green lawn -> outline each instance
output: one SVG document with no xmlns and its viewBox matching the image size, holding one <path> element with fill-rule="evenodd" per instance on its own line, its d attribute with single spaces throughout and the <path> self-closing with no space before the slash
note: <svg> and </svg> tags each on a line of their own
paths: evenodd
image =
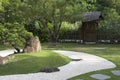
<svg viewBox="0 0 120 80">
<path fill-rule="evenodd" d="M 18 54 L 14 55 L 15 57 L 15 58 L 6 64 L 5 65 L 1 65 L 0 68 L 0 75 L 4 75 L 19 74 L 32 73 L 36 73 L 40 71 L 41 68 L 46 67 L 57 67 L 62 66 L 70 62 L 70 59 L 68 57 L 61 55 L 58 54 L 50 50 L 43 50 L 42 52 L 27 54 L 22 53 L 24 54 Z"/>
<path fill-rule="evenodd" d="M 10 62 L 7 64 L 3 66 L 0 66 L 0 75 L 13 74 L 31 73 L 37 72 L 41 69 L 40 68 L 48 66 L 61 66 L 70 62 L 70 59 L 66 57 L 55 53 L 50 50 L 68 50 L 80 52 L 84 52 L 95 55 L 105 58 L 111 61 L 117 65 L 117 67 L 113 69 L 102 70 L 98 71 L 92 72 L 85 74 L 74 77 L 68 80 L 75 80 L 79 78 L 81 79 L 81 78 L 85 80 L 93 80 L 95 79 L 88 77 L 92 74 L 97 73 L 99 74 L 100 73 L 108 75 L 110 75 L 112 78 L 108 80 L 119 80 L 120 78 L 120 77 L 114 75 L 109 71 L 113 70 L 117 70 L 119 69 L 120 71 L 120 45 L 118 44 L 102 44 L 86 45 L 78 44 L 74 43 L 58 44 L 55 46 L 56 45 L 52 45 L 49 43 L 43 43 L 42 45 L 43 51 L 39 53 L 33 54 L 19 54 L 15 55 L 15 59 Z"/>
<path fill-rule="evenodd" d="M 54 47 L 50 48 L 49 45 L 43 44 L 44 45 L 44 49 L 55 49 L 68 50 L 80 52 L 84 52 L 95 55 L 105 58 L 111 61 L 117 65 L 117 67 L 113 69 L 103 70 L 92 72 L 78 76 L 75 77 L 68 80 L 75 80 L 81 78 L 79 79 L 89 80 L 93 80 L 95 79 L 88 77 L 92 74 L 96 73 L 100 74 L 98 73 L 106 74 L 112 76 L 112 78 L 108 80 L 120 80 L 120 75 L 119 77 L 114 75 L 109 71 L 114 70 L 120 70 L 120 45 L 118 44 L 100 44 L 86 45 L 78 44 L 74 43 L 70 44 L 72 43 L 68 43 L 66 44 L 60 44 Z"/>
</svg>

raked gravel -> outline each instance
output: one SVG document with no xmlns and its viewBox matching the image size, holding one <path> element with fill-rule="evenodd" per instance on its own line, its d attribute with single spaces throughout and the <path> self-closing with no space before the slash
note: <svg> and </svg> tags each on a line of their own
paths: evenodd
<svg viewBox="0 0 120 80">
<path fill-rule="evenodd" d="M 14 54 L 14 50 L 15 52 L 14 48 L 13 50 L 4 50 L 0 51 L 0 55 L 1 57 L 5 57 L 11 54 Z"/>
<path fill-rule="evenodd" d="M 0 80 L 66 80 L 72 77 L 86 73 L 98 70 L 108 69 L 111 68 L 115 68 L 116 66 L 116 65 L 109 61 L 103 58 L 93 55 L 80 52 L 69 51 L 55 50 L 53 51 L 56 52 L 60 54 L 62 54 L 69 57 L 73 59 L 83 59 L 79 61 L 73 61 L 69 63 L 66 65 L 59 67 L 60 71 L 59 72 L 49 73 L 44 73 L 40 72 L 38 73 L 22 74 L 12 75 L 0 76 Z M 8 53 L 10 52 L 6 50 L 5 52 L 4 50 L 4 53 Z M 1 51 L 0 53 L 1 55 Z"/>
</svg>

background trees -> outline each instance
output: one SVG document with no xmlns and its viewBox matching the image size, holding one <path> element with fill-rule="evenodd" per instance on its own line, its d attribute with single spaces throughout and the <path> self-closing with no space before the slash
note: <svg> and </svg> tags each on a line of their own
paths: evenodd
<svg viewBox="0 0 120 80">
<path fill-rule="evenodd" d="M 66 22 L 71 25 L 75 24 L 76 21 L 80 21 L 82 19 L 81 14 L 86 12 L 95 11 L 100 11 L 102 12 L 104 16 L 104 21 L 99 25 L 101 26 L 100 29 L 105 29 L 106 31 L 109 29 L 114 29 L 114 33 L 119 33 L 120 19 L 120 5 L 119 7 L 120 0 L 1 0 L 0 9 L 0 16 L 1 28 L 6 28 L 4 29 L 3 30 L 4 33 L 7 27 L 5 26 L 8 24 L 13 26 L 16 24 L 20 26 L 19 28 L 23 28 L 24 26 L 24 30 L 26 30 L 32 32 L 34 36 L 35 35 L 39 36 L 41 41 L 46 41 L 51 40 L 49 41 L 54 42 L 58 41 L 60 30 L 64 30 L 63 29 L 63 28 L 61 29 L 61 25 Z M 13 28 L 13 29 L 17 27 L 18 26 L 14 27 Z M 77 27 L 80 26 L 79 24 Z M 76 27 L 75 25 L 74 27 Z M 110 33 L 112 33 L 111 31 Z M 2 33 L 1 35 L 3 35 Z"/>
<path fill-rule="evenodd" d="M 97 6 L 98 8 L 96 9 L 102 11 L 104 18 L 104 19 L 105 20 L 101 21 L 99 29 L 100 30 L 104 31 L 104 34 L 102 35 L 106 35 L 106 39 L 111 40 L 116 40 L 114 39 L 119 40 L 120 40 L 119 36 L 120 36 L 119 32 L 120 34 L 120 15 L 119 8 L 120 6 L 118 5 L 120 2 L 120 0 L 104 0 L 106 1 L 102 0 L 98 0 L 97 3 L 98 5 Z"/>
<path fill-rule="evenodd" d="M 52 42 L 56 42 L 59 36 L 59 34 L 62 22 L 66 21 L 68 22 L 72 22 L 72 23 L 76 21 L 76 20 L 81 18 L 80 14 L 84 11 L 86 10 L 84 3 L 78 0 L 74 1 L 75 0 L 33 0 L 35 1 L 31 0 L 27 0 L 23 3 L 26 3 L 29 7 L 25 10 L 27 15 L 29 15 L 28 20 L 31 20 L 33 22 L 38 21 L 40 25 L 47 29 L 49 37 Z"/>
</svg>

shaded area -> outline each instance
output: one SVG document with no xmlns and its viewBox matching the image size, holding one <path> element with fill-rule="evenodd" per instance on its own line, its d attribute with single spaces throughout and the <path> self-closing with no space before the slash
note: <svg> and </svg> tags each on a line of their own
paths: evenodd
<svg viewBox="0 0 120 80">
<path fill-rule="evenodd" d="M 44 72 L 48 73 L 60 71 L 61 70 L 56 67 L 46 67 L 41 69 L 40 68 L 40 72 Z"/>
<path fill-rule="evenodd" d="M 72 59 L 72 61 L 81 61 L 83 59 Z"/>
</svg>

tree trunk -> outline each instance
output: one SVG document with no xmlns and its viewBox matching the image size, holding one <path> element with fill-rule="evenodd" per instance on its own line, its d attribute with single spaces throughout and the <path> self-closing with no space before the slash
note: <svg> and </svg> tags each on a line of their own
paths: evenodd
<svg viewBox="0 0 120 80">
<path fill-rule="evenodd" d="M 17 53 L 21 53 L 20 48 L 19 48 L 14 45 L 11 46 L 17 51 L 14 51 L 15 55 Z"/>
</svg>

